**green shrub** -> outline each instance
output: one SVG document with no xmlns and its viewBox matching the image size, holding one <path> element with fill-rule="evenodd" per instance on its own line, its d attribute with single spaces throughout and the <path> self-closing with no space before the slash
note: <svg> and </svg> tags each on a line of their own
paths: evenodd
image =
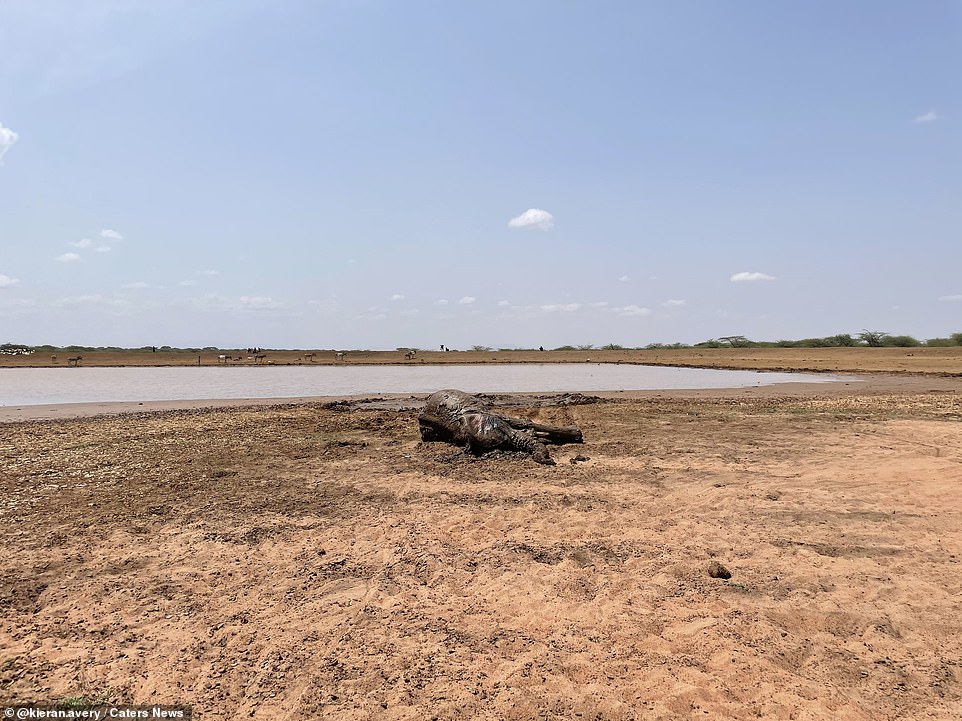
<svg viewBox="0 0 962 721">
<path fill-rule="evenodd" d="M 857 345 L 857 341 L 850 334 L 844 333 L 846 334 L 839 334 L 825 338 L 832 346 L 841 347 L 853 347 Z"/>
<path fill-rule="evenodd" d="M 896 336 L 887 336 L 884 340 L 884 345 L 888 347 L 917 347 L 921 345 L 920 341 L 911 336 L 905 335 L 900 335 Z"/>
</svg>

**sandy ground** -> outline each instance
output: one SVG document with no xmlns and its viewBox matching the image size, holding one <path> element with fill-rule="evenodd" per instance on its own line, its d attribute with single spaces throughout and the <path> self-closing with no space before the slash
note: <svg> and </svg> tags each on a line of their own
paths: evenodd
<svg viewBox="0 0 962 721">
<path fill-rule="evenodd" d="M 197 353 L 181 351 L 151 353 L 135 351 L 83 351 L 79 366 L 229 366 L 315 364 L 442 364 L 610 362 L 693 367 L 760 370 L 798 370 L 822 372 L 899 373 L 940 374 L 962 377 L 962 346 L 939 348 L 838 348 L 804 349 L 765 348 L 747 349 L 699 348 L 660 350 L 509 351 L 474 352 L 470 351 L 418 351 L 415 357 L 407 359 L 403 351 L 348 351 L 340 361 L 332 350 L 300 351 L 289 350 L 263 351 L 263 357 L 259 359 L 242 349 Z M 37 353 L 30 356 L 0 355 L 0 367 L 67 367 L 69 354 L 52 355 Z M 231 361 L 219 359 L 221 355 L 231 357 Z"/>
<path fill-rule="evenodd" d="M 147 703 L 190 703 L 202 719 L 538 718 L 633 719 L 962 719 L 962 380 L 920 377 L 856 387 L 834 386 L 788 394 L 784 389 L 658 394 L 576 406 L 529 399 L 510 413 L 583 428 L 585 444 L 553 448 L 554 468 L 511 455 L 475 458 L 446 445 L 419 443 L 415 410 L 391 410 L 376 403 L 199 409 L 4 424 L 0 436 L 0 703 L 85 697 Z M 729 580 L 709 576 L 712 560 L 730 569 Z"/>
</svg>

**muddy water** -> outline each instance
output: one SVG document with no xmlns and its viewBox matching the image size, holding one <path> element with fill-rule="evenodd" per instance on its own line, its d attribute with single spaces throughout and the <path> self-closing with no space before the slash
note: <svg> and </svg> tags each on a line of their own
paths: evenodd
<svg viewBox="0 0 962 721">
<path fill-rule="evenodd" d="M 734 388 L 790 382 L 829 382 L 841 380 L 839 376 L 602 364 L 527 364 L 519 365 L 427 366 L 349 366 L 229 368 L 131 368 L 24 368 L 0 369 L 0 406 L 127 401 L 183 400 L 363 395 L 383 393 L 428 393 L 443 388 L 458 388 L 474 392 L 540 392 Z"/>
</svg>

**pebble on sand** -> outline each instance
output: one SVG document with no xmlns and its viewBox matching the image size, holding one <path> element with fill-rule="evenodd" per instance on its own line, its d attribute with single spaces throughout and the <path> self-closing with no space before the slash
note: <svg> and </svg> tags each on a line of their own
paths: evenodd
<svg viewBox="0 0 962 721">
<path fill-rule="evenodd" d="M 709 564 L 708 571 L 709 575 L 713 578 L 730 579 L 732 574 L 726 567 L 717 561 L 713 561 Z"/>
</svg>

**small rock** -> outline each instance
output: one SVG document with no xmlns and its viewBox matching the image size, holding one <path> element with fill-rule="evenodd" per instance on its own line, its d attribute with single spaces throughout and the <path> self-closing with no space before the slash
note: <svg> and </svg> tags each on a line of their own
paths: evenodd
<svg viewBox="0 0 962 721">
<path fill-rule="evenodd" d="M 713 578 L 730 579 L 732 574 L 726 567 L 717 561 L 713 561 L 709 564 L 708 571 L 709 575 Z"/>
<path fill-rule="evenodd" d="M 579 454 L 569 460 L 570 464 L 574 465 L 579 462 L 585 462 L 590 460 L 590 457 Z"/>
</svg>

